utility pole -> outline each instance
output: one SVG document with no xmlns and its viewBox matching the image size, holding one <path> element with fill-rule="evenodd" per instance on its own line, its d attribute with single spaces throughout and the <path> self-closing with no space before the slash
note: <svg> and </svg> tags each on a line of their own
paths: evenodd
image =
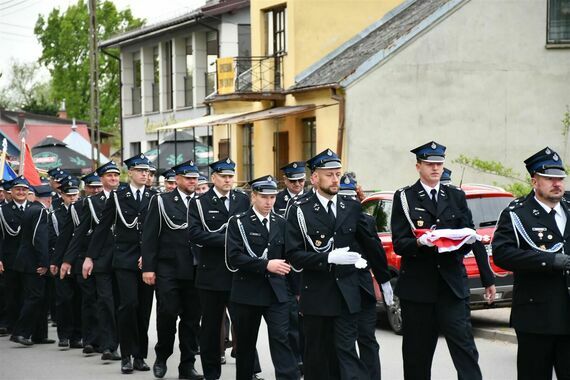
<svg viewBox="0 0 570 380">
<path fill-rule="evenodd" d="M 96 12 L 97 0 L 88 0 L 89 16 L 89 49 L 90 71 L 90 112 L 92 155 L 92 160 L 95 160 L 95 145 L 97 148 L 96 167 L 100 165 L 100 142 L 99 119 L 99 91 L 98 84 L 99 72 L 97 32 Z"/>
</svg>

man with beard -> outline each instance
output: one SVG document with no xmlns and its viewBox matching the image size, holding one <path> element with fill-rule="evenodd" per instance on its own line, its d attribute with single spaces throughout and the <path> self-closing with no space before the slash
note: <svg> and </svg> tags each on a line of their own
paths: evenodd
<svg viewBox="0 0 570 380">
<path fill-rule="evenodd" d="M 203 378 L 195 369 L 195 356 L 198 350 L 198 340 L 200 313 L 200 306 L 198 292 L 194 285 L 195 267 L 195 258 L 188 239 L 188 205 L 193 197 L 199 173 L 197 168 L 191 160 L 173 167 L 172 170 L 175 174 L 176 187 L 171 191 L 156 195 L 151 200 L 142 235 L 142 261 L 143 281 L 148 285 L 156 286 L 157 306 L 157 331 L 158 341 L 155 347 L 156 359 L 152 369 L 156 378 L 163 378 L 167 370 L 166 360 L 172 355 L 176 332 L 176 323 L 179 317 L 180 363 L 178 367 L 179 379 L 197 380 Z"/>
<path fill-rule="evenodd" d="M 335 378 L 346 379 L 368 379 L 366 367 L 357 354 L 355 346 L 358 335 L 358 317 L 361 310 L 361 297 L 359 283 L 359 268 L 364 268 L 367 264 L 358 251 L 367 253 L 371 264 L 382 274 L 378 281 L 385 285 L 389 280 L 386 258 L 375 240 L 369 238 L 368 233 L 363 227 L 360 203 L 348 196 L 338 195 L 342 167 L 340 159 L 332 150 L 327 149 L 306 162 L 312 173 L 311 178 L 315 190 L 312 194 L 296 199 L 287 212 L 286 255 L 293 267 L 303 270 L 300 289 L 300 311 L 303 315 L 305 339 L 304 362 L 304 375 L 306 380 Z"/>
<path fill-rule="evenodd" d="M 513 203 L 502 212 L 493 239 L 493 256 L 496 264 L 514 273 L 514 286 L 513 303 L 510 321 L 516 332 L 518 341 L 517 370 L 519 380 L 550 380 L 554 369 L 558 379 L 570 379 L 570 298 L 568 289 L 570 284 L 570 237 L 570 215 L 568 202 L 564 199 L 566 171 L 561 159 L 555 151 L 547 147 L 528 158 L 524 162 L 531 177 L 534 194 L 530 194 L 519 202 Z"/>
</svg>

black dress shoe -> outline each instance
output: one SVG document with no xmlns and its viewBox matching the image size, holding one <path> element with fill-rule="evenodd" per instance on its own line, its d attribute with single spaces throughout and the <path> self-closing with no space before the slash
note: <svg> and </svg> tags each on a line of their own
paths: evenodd
<svg viewBox="0 0 570 380">
<path fill-rule="evenodd" d="M 93 354 L 95 351 L 94 347 L 92 345 L 88 344 L 83 347 L 83 354 Z"/>
<path fill-rule="evenodd" d="M 124 357 L 126 358 L 121 358 L 121 372 L 124 374 L 129 374 L 133 372 L 133 365 L 130 357 Z"/>
<path fill-rule="evenodd" d="M 163 378 L 165 375 L 167 371 L 166 361 L 161 359 L 157 358 L 154 363 L 153 368 L 153 373 L 156 378 Z"/>
<path fill-rule="evenodd" d="M 179 371 L 179 379 L 192 380 L 203 380 L 204 378 L 205 377 L 201 374 L 199 374 L 193 367 L 189 370 L 190 371 L 185 373 Z"/>
<path fill-rule="evenodd" d="M 135 358 L 133 362 L 133 368 L 138 371 L 150 371 L 150 368 L 142 358 Z"/>
<path fill-rule="evenodd" d="M 107 361 L 114 360 L 113 357 L 114 357 L 112 351 L 108 349 L 105 349 L 102 354 L 101 359 Z M 120 360 L 120 355 L 119 358 Z"/>
<path fill-rule="evenodd" d="M 265 380 L 257 374 L 255 374 L 252 376 L 252 380 Z"/>
<path fill-rule="evenodd" d="M 83 343 L 80 341 L 71 341 L 70 344 L 70 348 L 77 349 L 83 348 Z"/>
<path fill-rule="evenodd" d="M 36 340 L 32 340 L 34 344 L 51 344 L 55 343 L 55 340 L 47 338 L 43 338 L 43 339 Z"/>
<path fill-rule="evenodd" d="M 63 348 L 69 348 L 69 340 L 67 339 L 63 339 L 58 342 L 58 347 Z"/>
<path fill-rule="evenodd" d="M 22 336 L 16 336 L 12 335 L 10 338 L 10 341 L 21 344 L 25 346 L 32 346 L 34 343 L 29 339 Z"/>
</svg>

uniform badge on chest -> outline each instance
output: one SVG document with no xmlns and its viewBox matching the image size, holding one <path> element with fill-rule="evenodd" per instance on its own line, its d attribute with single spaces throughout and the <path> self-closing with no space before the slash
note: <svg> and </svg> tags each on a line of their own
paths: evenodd
<svg viewBox="0 0 570 380">
<path fill-rule="evenodd" d="M 419 227 L 423 227 L 424 223 L 424 221 L 422 220 L 418 220 L 417 222 L 417 226 Z"/>
</svg>

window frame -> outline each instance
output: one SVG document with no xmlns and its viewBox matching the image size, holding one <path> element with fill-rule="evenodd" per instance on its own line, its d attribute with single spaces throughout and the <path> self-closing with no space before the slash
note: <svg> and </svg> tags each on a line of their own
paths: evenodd
<svg viewBox="0 0 570 380">
<path fill-rule="evenodd" d="M 546 30 L 546 47 L 553 48 L 566 48 L 570 47 L 570 0 L 547 0 Z M 568 19 L 567 32 L 566 30 L 567 38 L 565 39 L 556 40 L 550 38 L 552 25 L 550 23 L 554 21 L 551 18 L 551 13 L 554 1 L 558 1 L 561 7 L 563 1 L 567 1 L 569 10 Z"/>
</svg>

